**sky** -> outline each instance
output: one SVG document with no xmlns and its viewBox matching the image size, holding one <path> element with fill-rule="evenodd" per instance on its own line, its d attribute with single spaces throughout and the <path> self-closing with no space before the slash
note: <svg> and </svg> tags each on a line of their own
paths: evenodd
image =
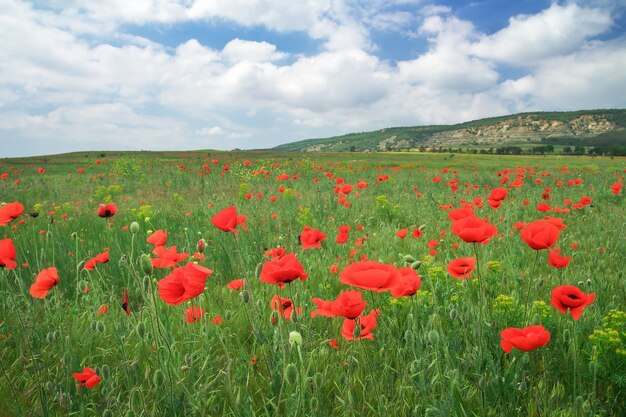
<svg viewBox="0 0 626 417">
<path fill-rule="evenodd" d="M 527 111 L 552 111 L 626 107 L 626 0 L 475 0 L 35 0 L 1 0 L 0 5 L 0 157 L 30 156 L 92 150 L 139 150 L 250 149 L 267 148 L 294 141 L 399 126 L 446 124 Z"/>
</svg>

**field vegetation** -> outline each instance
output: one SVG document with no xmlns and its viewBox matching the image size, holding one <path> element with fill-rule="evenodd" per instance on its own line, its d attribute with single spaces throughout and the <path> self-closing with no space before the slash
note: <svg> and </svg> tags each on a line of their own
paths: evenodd
<svg viewBox="0 0 626 417">
<path fill-rule="evenodd" d="M 626 409 L 626 290 L 623 263 L 626 252 L 623 178 L 626 167 L 625 158 L 429 153 L 355 153 L 199 152 L 81 153 L 0 161 L 0 416 L 623 416 Z"/>
</svg>

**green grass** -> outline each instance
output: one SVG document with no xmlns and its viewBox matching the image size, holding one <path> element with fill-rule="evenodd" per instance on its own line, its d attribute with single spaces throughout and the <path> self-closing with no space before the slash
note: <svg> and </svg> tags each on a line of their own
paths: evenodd
<svg viewBox="0 0 626 417">
<path fill-rule="evenodd" d="M 269 152 L 207 152 L 91 152 L 0 161 L 0 200 L 23 203 L 26 212 L 0 229 L 0 239 L 12 238 L 17 251 L 16 270 L 0 269 L 0 416 L 193 415 L 264 416 L 354 416 L 361 415 L 420 416 L 621 416 L 626 406 L 626 291 L 622 264 L 626 251 L 623 195 L 612 195 L 610 185 L 623 179 L 626 158 L 511 156 L 393 153 L 294 154 Z M 420 261 L 421 289 L 416 295 L 397 299 L 384 293 L 363 292 L 369 309 L 381 308 L 373 340 L 351 341 L 340 337 L 342 318 L 310 317 L 313 296 L 330 301 L 349 287 L 328 271 L 333 264 L 342 269 L 363 257 L 399 267 L 406 267 L 405 254 Z M 167 246 L 176 245 L 179 252 L 196 253 L 199 238 L 208 242 L 200 265 L 214 270 L 201 296 L 177 306 L 167 305 L 158 295 L 156 283 L 172 270 L 157 269 L 148 277 L 139 263 L 142 255 L 152 256 L 146 237 L 158 228 L 169 232 Z M 280 293 L 304 311 L 293 320 L 280 320 L 269 306 L 278 289 L 258 280 L 266 249 L 277 247 L 295 252 L 310 278 L 289 283 Z M 548 266 L 546 251 L 533 251 L 521 239 L 514 223 L 538 220 L 547 214 L 563 219 L 565 226 L 556 245 L 573 260 L 563 270 Z M 498 228 L 499 235 L 487 244 L 474 247 L 453 235 L 444 205 L 459 206 L 478 197 L 485 201 L 475 212 Z M 527 352 L 504 353 L 499 344 L 502 329 L 541 323 L 551 334 L 549 345 Z M 572 284 L 597 297 L 577 322 L 550 306 L 550 290 L 561 284 Z M 234 235 L 220 231 L 209 221 L 218 211 L 233 205 L 246 217 L 247 230 Z M 41 269 L 55 266 L 61 281 L 43 300 L 32 298 L 28 291 Z M 565 208 L 564 200 L 592 197 L 592 204 L 568 213 L 541 213 L 535 209 L 546 189 L 550 187 L 550 205 Z M 479 269 L 471 280 L 452 279 L 445 269 L 449 261 L 464 256 L 476 256 Z M 327 234 L 321 249 L 301 249 L 297 238 L 306 224 Z M 507 186 L 523 173 L 524 186 L 510 189 L 499 209 L 490 208 L 486 199 L 492 187 Z M 338 204 L 335 192 L 337 177 L 355 186 L 362 179 L 370 185 L 347 196 L 350 208 Z M 79 388 L 71 375 L 86 366 L 95 369 L 102 381 L 93 389 Z M 101 252 L 108 247 L 111 261 L 87 272 L 83 262 Z M 114 201 L 119 211 L 110 220 L 97 217 L 97 204 Z M 207 310 L 198 323 L 186 324 L 183 313 L 191 304 Z M 340 225 L 351 225 L 348 244 L 335 243 Z M 235 277 L 247 280 L 245 293 L 224 287 Z M 300 332 L 303 342 L 299 348 L 288 341 L 290 331 Z M 130 317 L 119 307 L 128 288 Z M 421 239 L 412 238 L 410 230 L 425 225 Z M 282 172 L 300 178 L 275 182 Z M 395 236 L 400 228 L 410 228 L 405 240 Z M 134 221 L 140 225 L 136 235 L 126 228 Z M 439 242 L 433 254 L 427 246 L 432 239 Z M 107 303 L 110 310 L 99 317 L 97 310 Z M 328 345 L 331 338 L 340 344 L 337 350 Z M 457 179 L 458 192 L 450 185 Z"/>
</svg>

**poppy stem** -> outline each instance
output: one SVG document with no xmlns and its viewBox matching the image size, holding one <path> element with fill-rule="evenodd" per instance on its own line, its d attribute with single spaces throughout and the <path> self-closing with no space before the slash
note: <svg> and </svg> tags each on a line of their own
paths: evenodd
<svg viewBox="0 0 626 417">
<path fill-rule="evenodd" d="M 18 319 L 22 328 L 23 333 L 28 345 L 28 353 L 30 357 L 30 360 L 33 366 L 37 380 L 37 387 L 40 399 L 43 416 L 46 417 L 48 416 L 48 409 L 43 390 L 43 384 L 40 371 L 34 357 L 33 352 L 32 340 L 27 334 L 26 330 L 26 326 L 20 312 L 22 310 L 18 305 L 15 299 L 14 295 L 12 291 L 8 291 L 13 302 Z"/>
<path fill-rule="evenodd" d="M 525 314 L 524 323 L 528 323 L 530 311 L 531 310 L 529 306 L 531 286 L 531 281 L 535 271 L 538 260 L 539 250 L 534 251 L 536 252 L 535 259 L 530 273 L 527 279 L 528 283 L 527 286 L 527 290 L 525 302 L 525 310 L 526 308 Z"/>
</svg>

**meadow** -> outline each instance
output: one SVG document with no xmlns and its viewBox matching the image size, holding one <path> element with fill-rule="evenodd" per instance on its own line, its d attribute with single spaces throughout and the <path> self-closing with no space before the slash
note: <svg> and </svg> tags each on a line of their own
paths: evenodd
<svg viewBox="0 0 626 417">
<path fill-rule="evenodd" d="M 81 153 L 0 161 L 0 234 L 0 416 L 626 416 L 626 284 L 623 264 L 626 251 L 626 223 L 623 184 L 626 159 L 394 153 L 370 154 L 203 152 Z"/>
</svg>

